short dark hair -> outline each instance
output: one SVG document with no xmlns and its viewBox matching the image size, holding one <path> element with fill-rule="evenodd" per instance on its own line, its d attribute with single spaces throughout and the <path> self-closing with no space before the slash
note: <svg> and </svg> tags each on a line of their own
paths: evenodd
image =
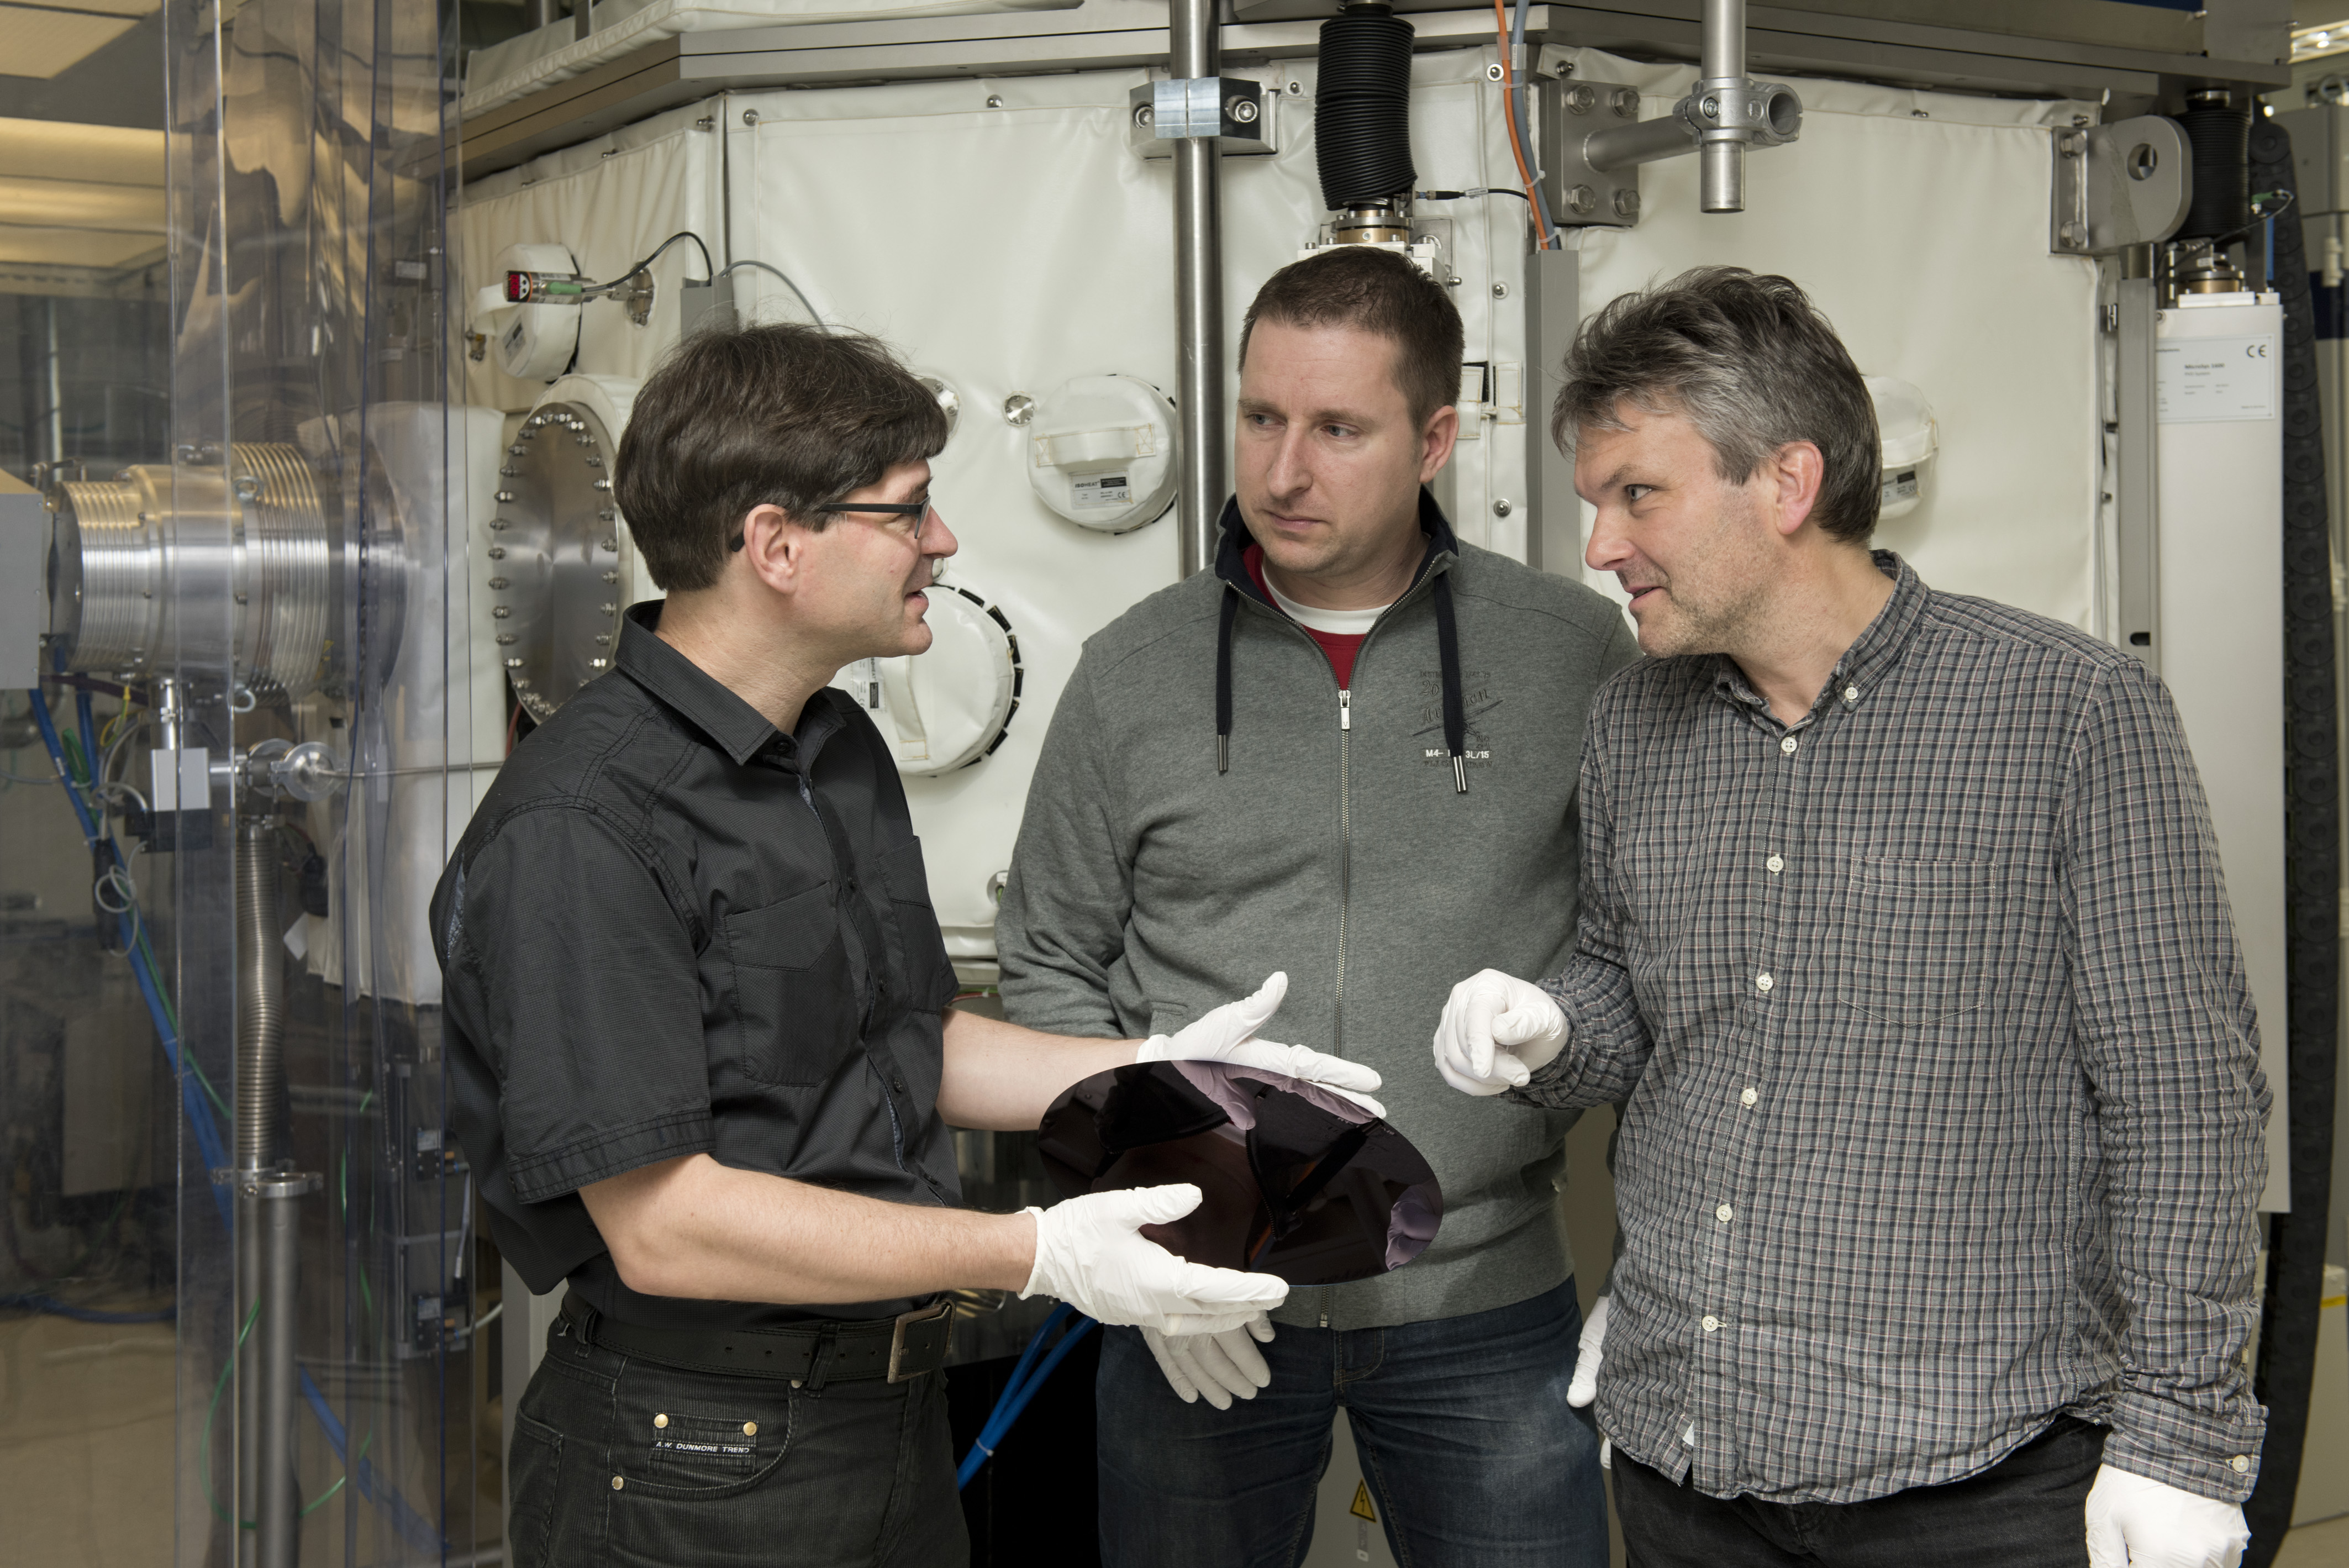
<svg viewBox="0 0 2349 1568">
<path fill-rule="evenodd" d="M 812 509 L 880 481 L 893 467 L 935 456 L 946 445 L 949 423 L 934 393 L 873 337 L 786 322 L 695 333 L 673 348 L 640 389 L 617 452 L 615 482 L 617 503 L 653 581 L 668 591 L 693 591 L 716 586 L 729 554 L 727 544 L 746 514 L 762 504 L 775 505 L 809 528 L 821 530 L 827 516 Z"/>
<path fill-rule="evenodd" d="M 1461 319 L 1446 289 L 1418 265 L 1397 253 L 1360 244 L 1340 245 L 1282 267 L 1261 286 L 1247 310 L 1239 342 L 1239 362 L 1244 368 L 1249 339 L 1259 322 L 1269 321 L 1299 327 L 1346 326 L 1388 338 L 1396 347 L 1395 376 L 1415 421 L 1422 426 L 1440 408 L 1459 399 L 1464 338 Z"/>
<path fill-rule="evenodd" d="M 1814 514 L 1825 534 L 1849 544 L 1863 545 L 1875 529 L 1880 503 L 1881 450 L 1874 406 L 1860 372 L 1826 317 L 1791 279 L 1730 266 L 1706 266 L 1687 271 L 1667 284 L 1615 298 L 1582 326 L 1565 360 L 1552 422 L 1552 439 L 1566 451 L 1578 429 L 1621 430 L 1619 405 L 1686 416 L 1714 448 L 1716 472 L 1726 483 L 1743 483 L 1766 458 L 1793 441 L 1813 441 L 1822 453 L 1824 474 Z"/>
</svg>

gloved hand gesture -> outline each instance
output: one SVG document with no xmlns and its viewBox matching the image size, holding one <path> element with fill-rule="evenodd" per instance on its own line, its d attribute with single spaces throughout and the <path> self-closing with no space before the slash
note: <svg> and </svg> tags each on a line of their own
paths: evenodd
<svg viewBox="0 0 2349 1568">
<path fill-rule="evenodd" d="M 1598 1297 L 1579 1335 L 1577 1359 L 1567 1396 L 1568 1406 L 1578 1408 L 1588 1407 L 1595 1401 L 1597 1376 L 1603 1359 L 1603 1342 L 1608 1324 L 1610 1296 L 1602 1294 Z"/>
<path fill-rule="evenodd" d="M 1549 1064 L 1568 1043 L 1568 1024 L 1557 1002 L 1534 984 L 1489 968 L 1455 985 L 1445 1005 L 1433 1044 L 1438 1073 L 1454 1088 L 1473 1096 L 1493 1096 L 1526 1085 L 1533 1072 Z"/>
<path fill-rule="evenodd" d="M 2086 1549 L 2092 1568 L 2237 1568 L 2250 1538 L 2241 1508 L 2108 1466 L 2101 1467 L 2085 1502 Z"/>
<path fill-rule="evenodd" d="M 1173 1035 L 1154 1035 L 1143 1043 L 1136 1062 L 1204 1060 L 1259 1068 L 1317 1084 L 1383 1118 L 1383 1106 L 1369 1096 L 1381 1085 L 1380 1075 L 1366 1065 L 1305 1048 L 1257 1039 L 1254 1033 L 1278 1011 L 1288 983 L 1285 971 L 1275 971 L 1254 995 L 1217 1007 Z"/>
<path fill-rule="evenodd" d="M 1169 1334 L 1216 1334 L 1242 1327 L 1285 1300 L 1289 1285 L 1277 1276 L 1215 1268 L 1189 1262 L 1140 1234 L 1142 1226 L 1172 1222 L 1195 1210 L 1203 1197 L 1194 1184 L 1172 1185 L 1075 1196 L 1049 1210 L 1030 1208 L 1037 1227 L 1034 1265 L 1020 1297 L 1049 1293 L 1104 1324 L 1143 1326 Z"/>
<path fill-rule="evenodd" d="M 1259 1313 L 1242 1327 L 1214 1334 L 1168 1335 L 1145 1326 L 1142 1331 L 1144 1341 L 1174 1390 L 1187 1404 L 1204 1396 L 1216 1410 L 1229 1409 L 1234 1398 L 1251 1399 L 1270 1382 L 1270 1371 L 1257 1345 L 1272 1341 L 1275 1332 L 1266 1314 Z"/>
</svg>

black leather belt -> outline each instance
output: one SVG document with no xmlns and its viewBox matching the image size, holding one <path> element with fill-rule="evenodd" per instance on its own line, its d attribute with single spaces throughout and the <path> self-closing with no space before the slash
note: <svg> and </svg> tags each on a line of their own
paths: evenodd
<svg viewBox="0 0 2349 1568">
<path fill-rule="evenodd" d="M 574 1292 L 566 1293 L 561 1310 L 565 1324 L 584 1343 L 677 1368 L 703 1373 L 787 1380 L 794 1386 L 880 1376 L 894 1384 L 942 1369 L 950 1336 L 952 1304 L 946 1300 L 892 1318 L 853 1322 L 827 1321 L 786 1328 L 727 1330 L 658 1330 L 606 1319 Z"/>
</svg>

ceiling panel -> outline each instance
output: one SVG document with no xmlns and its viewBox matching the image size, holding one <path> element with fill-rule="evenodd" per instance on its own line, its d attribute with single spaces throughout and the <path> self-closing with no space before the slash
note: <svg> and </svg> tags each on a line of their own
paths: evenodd
<svg viewBox="0 0 2349 1568">
<path fill-rule="evenodd" d="M 6 75 L 47 79 L 57 76 L 131 28 L 136 17 L 5 5 L 0 5 L 0 63 L 5 63 Z"/>
</svg>

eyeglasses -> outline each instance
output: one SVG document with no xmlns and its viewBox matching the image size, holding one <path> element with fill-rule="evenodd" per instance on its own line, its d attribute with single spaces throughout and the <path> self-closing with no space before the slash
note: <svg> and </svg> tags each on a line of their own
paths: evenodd
<svg viewBox="0 0 2349 1568">
<path fill-rule="evenodd" d="M 841 502 L 819 504 L 808 510 L 817 514 L 880 514 L 915 518 L 911 539 L 917 545 L 928 517 L 934 514 L 933 500 L 926 499 L 917 503 Z M 746 536 L 739 533 L 727 543 L 729 553 L 739 552 L 745 547 Z"/>
</svg>

